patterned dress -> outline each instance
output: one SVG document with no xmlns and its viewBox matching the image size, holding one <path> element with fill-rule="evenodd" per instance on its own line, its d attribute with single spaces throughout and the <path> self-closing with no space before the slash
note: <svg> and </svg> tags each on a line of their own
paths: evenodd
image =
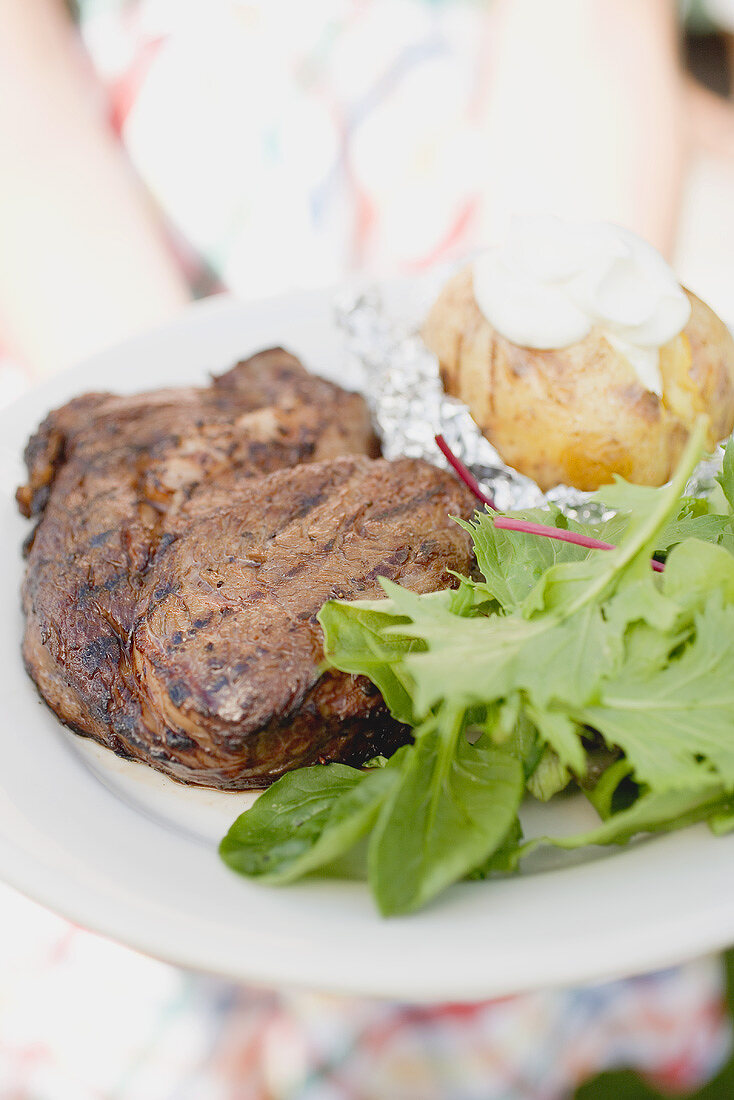
<svg viewBox="0 0 734 1100">
<path fill-rule="evenodd" d="M 422 0 L 259 0 L 143 0 L 133 3 L 87 0 L 81 4 L 81 32 L 109 93 L 110 114 L 136 169 L 180 242 L 225 285 L 241 295 L 266 294 L 291 287 L 332 284 L 352 270 L 410 271 L 467 248 L 475 238 L 479 211 L 482 83 L 491 46 L 491 4 L 465 2 L 432 4 Z"/>
</svg>

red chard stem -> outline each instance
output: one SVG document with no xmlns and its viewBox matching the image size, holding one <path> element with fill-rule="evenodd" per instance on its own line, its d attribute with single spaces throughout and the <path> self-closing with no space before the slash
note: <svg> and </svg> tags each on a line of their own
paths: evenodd
<svg viewBox="0 0 734 1100">
<path fill-rule="evenodd" d="M 585 535 L 548 525 L 533 523 L 509 516 L 495 515 L 493 519 L 495 527 L 502 529 L 554 539 L 592 549 L 607 550 L 616 549 L 614 545 Z M 436 435 L 435 439 L 438 447 L 459 478 L 480 502 L 495 510 L 494 502 L 481 488 L 478 482 L 467 468 L 453 453 L 442 435 Z M 658 572 L 664 571 L 664 565 L 652 558 L 651 567 Z"/>
<path fill-rule="evenodd" d="M 449 447 L 443 435 L 437 433 L 435 440 L 437 446 L 459 478 L 469 489 L 478 500 L 494 510 L 495 506 L 493 499 L 484 493 L 477 480 L 468 469 L 454 454 Z"/>
</svg>

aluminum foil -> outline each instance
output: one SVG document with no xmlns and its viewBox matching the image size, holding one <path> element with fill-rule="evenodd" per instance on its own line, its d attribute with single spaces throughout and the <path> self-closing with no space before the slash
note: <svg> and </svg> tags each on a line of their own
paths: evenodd
<svg viewBox="0 0 734 1100">
<path fill-rule="evenodd" d="M 359 369 L 363 380 L 362 390 L 370 406 L 385 457 L 392 459 L 400 456 L 421 457 L 444 467 L 448 466 L 434 440 L 441 433 L 454 453 L 471 471 L 501 512 L 554 505 L 577 521 L 594 523 L 606 519 L 613 513 L 586 493 L 566 485 L 558 485 L 544 493 L 533 480 L 506 465 L 475 423 L 466 405 L 443 391 L 436 357 L 425 347 L 418 333 L 422 321 L 441 283 L 433 277 L 402 312 L 389 307 L 377 289 L 345 294 L 336 303 L 337 322 L 345 338 L 347 354 Z M 690 495 L 703 495 L 713 490 L 724 452 L 720 447 L 715 455 L 700 462 L 686 489 Z"/>
</svg>

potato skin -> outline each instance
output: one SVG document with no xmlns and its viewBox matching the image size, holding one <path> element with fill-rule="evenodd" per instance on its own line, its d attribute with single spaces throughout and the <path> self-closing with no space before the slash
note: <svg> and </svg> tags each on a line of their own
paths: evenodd
<svg viewBox="0 0 734 1100">
<path fill-rule="evenodd" d="M 692 306 L 691 317 L 683 332 L 660 350 L 663 399 L 643 388 L 628 360 L 609 343 L 599 329 L 593 329 L 584 340 L 563 349 L 539 350 L 517 346 L 500 335 L 483 316 L 474 296 L 470 267 L 455 275 L 443 289 L 425 321 L 422 334 L 427 347 L 437 355 L 445 390 L 467 404 L 476 422 L 507 464 L 534 479 L 544 491 L 560 483 L 591 491 L 611 481 L 615 473 L 638 484 L 661 485 L 670 478 L 695 420 L 701 412 L 709 417 L 709 446 L 729 435 L 734 427 L 734 340 L 722 321 L 698 298 L 686 290 Z"/>
</svg>

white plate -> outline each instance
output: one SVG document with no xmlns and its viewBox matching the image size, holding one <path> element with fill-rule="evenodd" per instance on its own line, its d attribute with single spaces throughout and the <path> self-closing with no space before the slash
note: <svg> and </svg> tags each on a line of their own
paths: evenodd
<svg viewBox="0 0 734 1100">
<path fill-rule="evenodd" d="M 245 306 L 224 298 L 193 307 L 179 321 L 107 351 L 29 395 L 0 415 L 0 622 L 0 684 L 4 706 L 0 728 L 0 874 L 12 885 L 76 922 L 165 960 L 242 980 L 416 1000 L 473 1000 L 528 989 L 614 977 L 666 965 L 734 942 L 734 836 L 715 840 L 702 826 L 621 849 L 599 851 L 571 864 L 550 863 L 503 881 L 460 884 L 415 917 L 380 920 L 362 882 L 313 879 L 285 889 L 262 888 L 235 876 L 218 861 L 215 843 L 249 797 L 186 789 L 139 765 L 125 763 L 67 732 L 39 699 L 22 666 L 19 650 L 21 631 L 18 591 L 22 572 L 20 544 L 28 528 L 15 511 L 12 494 L 21 472 L 19 456 L 26 437 L 50 408 L 87 389 L 133 390 L 205 379 L 207 371 L 224 369 L 239 357 L 272 343 L 284 343 L 316 370 L 348 384 L 359 384 L 345 365 L 332 319 L 330 293 L 307 293 Z M 535 808 L 531 828 L 573 829 L 587 820 L 585 807 L 570 799 L 551 809 Z"/>
</svg>

